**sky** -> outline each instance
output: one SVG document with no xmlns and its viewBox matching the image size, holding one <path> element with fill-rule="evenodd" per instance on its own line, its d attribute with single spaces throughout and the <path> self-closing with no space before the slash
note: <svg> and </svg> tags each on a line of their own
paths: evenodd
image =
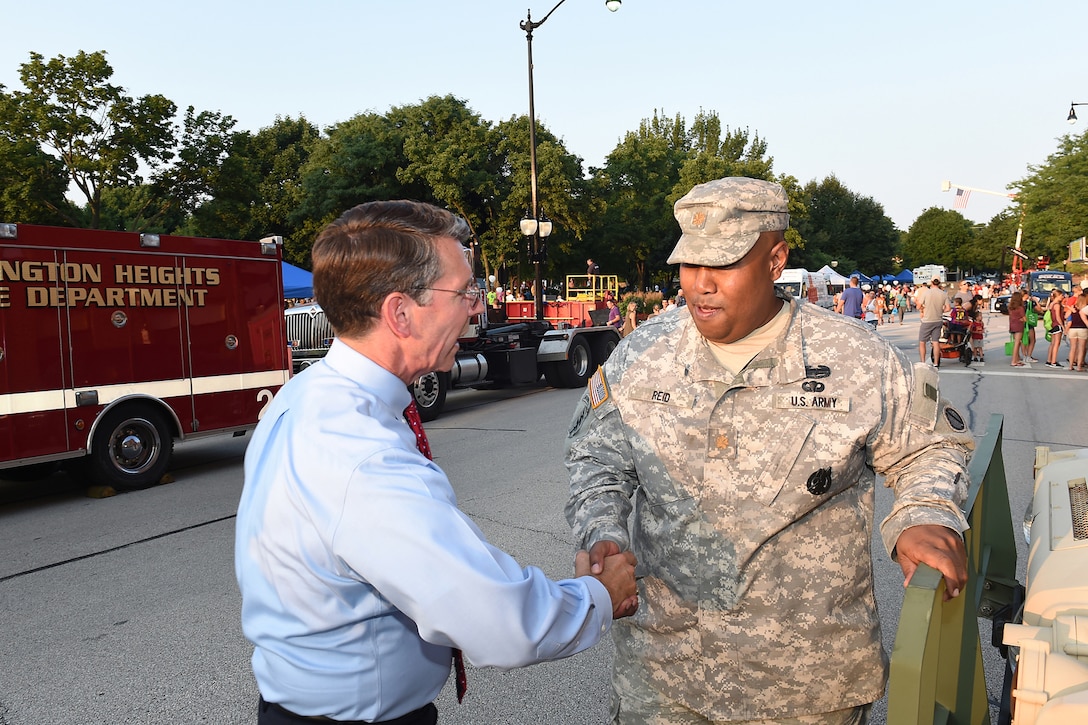
<svg viewBox="0 0 1088 725">
<path fill-rule="evenodd" d="M 803 184 L 833 175 L 854 192 L 874 199 L 903 231 L 928 207 L 953 208 L 954 192 L 941 192 L 942 181 L 974 189 L 963 215 L 982 224 L 1010 205 L 1007 187 L 1057 151 L 1060 137 L 1088 129 L 1088 105 L 1076 126 L 1066 124 L 1070 102 L 1088 102 L 1088 52 L 1083 41 L 1088 21 L 1087 0 L 844 1 L 625 0 L 617 13 L 608 12 L 602 0 L 565 0 L 532 36 L 536 117 L 589 167 L 599 166 L 625 135 L 657 111 L 690 122 L 700 110 L 716 112 L 724 125 L 765 138 L 775 174 L 791 174 Z M 20 91 L 19 68 L 35 51 L 47 58 L 104 50 L 115 73 L 111 81 L 133 95 L 162 94 L 184 109 L 219 111 L 237 119 L 236 129 L 257 131 L 281 117 L 302 116 L 323 129 L 364 112 L 378 112 L 451 93 L 492 123 L 528 113 L 527 37 L 518 25 L 530 12 L 539 21 L 557 0 L 264 0 L 189 0 L 182 2 L 0 0 L 0 85 Z"/>
</svg>

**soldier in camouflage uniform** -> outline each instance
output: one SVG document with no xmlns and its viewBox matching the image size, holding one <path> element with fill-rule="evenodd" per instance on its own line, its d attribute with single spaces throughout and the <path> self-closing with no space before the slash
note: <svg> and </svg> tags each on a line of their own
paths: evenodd
<svg viewBox="0 0 1088 725">
<path fill-rule="evenodd" d="M 634 617 L 616 622 L 612 709 L 615 723 L 793 722 L 826 723 L 862 722 L 886 684 L 887 657 L 882 650 L 870 555 L 876 470 L 895 491 L 895 507 L 880 527 L 885 546 L 908 578 L 921 561 L 943 572 L 950 597 L 966 584 L 962 505 L 968 486 L 966 462 L 974 443 L 961 415 L 940 396 L 937 372 L 929 365 L 915 365 L 858 321 L 777 294 L 773 284 L 786 264 L 787 197 L 780 185 L 744 178 L 728 178 L 697 186 L 674 207 L 683 233 L 668 262 L 677 263 L 688 306 L 652 318 L 624 339 L 591 381 L 570 425 L 567 452 L 572 494 L 566 512 L 577 539 L 595 562 L 610 552 L 631 549 L 638 558 L 639 607 Z"/>
</svg>

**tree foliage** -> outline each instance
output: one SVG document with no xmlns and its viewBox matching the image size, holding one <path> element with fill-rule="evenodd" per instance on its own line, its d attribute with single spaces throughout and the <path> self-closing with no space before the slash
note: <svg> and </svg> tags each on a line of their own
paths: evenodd
<svg viewBox="0 0 1088 725">
<path fill-rule="evenodd" d="M 121 87 L 108 83 L 114 72 L 102 51 L 91 53 L 80 52 L 69 59 L 62 55 L 47 61 L 38 53 L 31 53 L 30 62 L 20 65 L 20 79 L 27 91 L 12 91 L 4 103 L 8 133 L 14 139 L 36 145 L 63 165 L 69 180 L 85 197 L 89 212 L 88 225 L 95 229 L 99 226 L 103 188 L 140 184 L 140 163 L 154 169 L 171 159 L 174 140 L 172 122 L 177 107 L 162 95 L 148 95 L 135 99 L 126 95 Z M 61 206 L 53 210 L 73 226 L 81 223 Z"/>
<path fill-rule="evenodd" d="M 1028 166 L 1029 174 L 1014 184 L 1024 215 L 1023 251 L 1033 257 L 1045 254 L 1055 261 L 1063 260 L 1067 257 L 1068 244 L 1075 239 L 1088 234 L 1088 131 L 1078 135 L 1067 135 L 1060 139 L 1057 151 L 1049 156 L 1043 164 Z"/>
<path fill-rule="evenodd" d="M 791 223 L 804 239 L 804 248 L 797 250 L 791 263 L 811 269 L 817 269 L 835 260 L 841 269 L 847 271 L 857 268 L 873 273 L 890 272 L 893 268 L 892 258 L 896 255 L 899 242 L 899 233 L 892 222 L 885 214 L 882 206 L 871 198 L 852 191 L 833 175 L 819 182 L 812 180 L 800 192 L 805 208 L 803 215 L 794 217 Z"/>
<path fill-rule="evenodd" d="M 673 213 L 673 204 L 695 185 L 726 176 L 745 176 L 773 180 L 773 159 L 767 156 L 767 142 L 749 131 L 724 129 L 716 112 L 700 111 L 689 125 L 679 114 L 671 119 L 658 112 L 641 122 L 638 131 L 629 132 L 607 158 L 603 169 L 594 169 L 594 188 L 605 204 L 605 212 L 592 238 L 595 257 L 640 286 L 649 286 L 651 271 L 666 268 L 666 260 L 679 235 Z"/>
<path fill-rule="evenodd" d="M 607 156 L 603 169 L 594 169 L 595 189 L 606 206 L 594 239 L 596 248 L 586 255 L 604 263 L 605 271 L 617 272 L 645 287 L 649 282 L 649 270 L 662 267 L 678 236 L 670 199 L 677 191 L 680 169 L 690 147 L 689 137 L 684 119 L 679 116 L 668 118 L 655 112 L 654 117 L 641 121 L 638 131 L 628 132 L 617 147 Z"/>
<path fill-rule="evenodd" d="M 65 199 L 67 176 L 61 162 L 42 151 L 38 145 L 24 138 L 14 138 L 4 130 L 4 124 L 0 120 L 0 220 L 45 224 L 63 224 L 66 220 L 79 217 L 79 210 Z M 10 118 L 7 101 L 0 86 L 0 118 Z"/>
<path fill-rule="evenodd" d="M 948 266 L 957 266 L 963 257 L 962 251 L 970 244 L 973 235 L 971 223 L 957 211 L 931 207 L 921 214 L 911 226 L 905 237 L 902 250 L 905 264 L 911 268 L 927 264 L 944 264 Z"/>
</svg>

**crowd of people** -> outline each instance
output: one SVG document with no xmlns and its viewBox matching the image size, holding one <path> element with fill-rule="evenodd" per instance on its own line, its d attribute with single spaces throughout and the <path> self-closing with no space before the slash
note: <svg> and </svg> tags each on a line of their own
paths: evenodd
<svg viewBox="0 0 1088 725">
<path fill-rule="evenodd" d="M 920 312 L 919 343 L 920 360 L 939 364 L 942 344 L 949 343 L 950 337 L 965 340 L 972 362 L 984 362 L 983 344 L 986 332 L 985 312 L 994 312 L 997 298 L 1008 295 L 1009 331 L 1009 351 L 1012 366 L 1019 367 L 1040 362 L 1034 356 L 1037 340 L 1036 328 L 1040 326 L 1048 344 L 1045 366 L 1056 369 L 1067 367 L 1060 359 L 1062 341 L 1068 342 L 1068 370 L 1085 372 L 1085 332 L 1088 316 L 1088 277 L 1083 278 L 1070 294 L 1054 288 L 1045 301 L 1036 300 L 1026 287 L 1018 287 L 1012 284 L 981 283 L 964 280 L 951 286 L 937 278 L 918 284 L 885 283 L 881 284 L 861 284 L 858 276 L 852 276 L 842 290 L 833 297 L 836 312 L 861 320 L 874 327 L 895 322 L 903 324 L 907 312 Z"/>
<path fill-rule="evenodd" d="M 1088 277 L 1070 295 L 1059 289 L 1053 289 L 1047 299 L 1041 302 L 1032 297 L 1026 290 L 1013 290 L 1008 304 L 1010 341 L 1012 349 L 1012 366 L 1019 367 L 1038 361 L 1033 355 L 1037 339 L 1036 328 L 1041 325 L 1048 347 L 1046 366 L 1052 368 L 1065 368 L 1059 357 L 1063 338 L 1069 342 L 1068 369 L 1074 372 L 1086 372 L 1085 353 L 1088 340 Z"/>
</svg>

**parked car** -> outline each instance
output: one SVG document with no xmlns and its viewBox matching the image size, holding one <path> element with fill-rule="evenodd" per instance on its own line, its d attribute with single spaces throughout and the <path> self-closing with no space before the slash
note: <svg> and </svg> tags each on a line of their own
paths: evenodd
<svg viewBox="0 0 1088 725">
<path fill-rule="evenodd" d="M 1002 314 L 1008 314 L 1008 303 L 1011 295 L 1003 295 L 995 298 L 994 301 L 994 310 Z"/>
</svg>

